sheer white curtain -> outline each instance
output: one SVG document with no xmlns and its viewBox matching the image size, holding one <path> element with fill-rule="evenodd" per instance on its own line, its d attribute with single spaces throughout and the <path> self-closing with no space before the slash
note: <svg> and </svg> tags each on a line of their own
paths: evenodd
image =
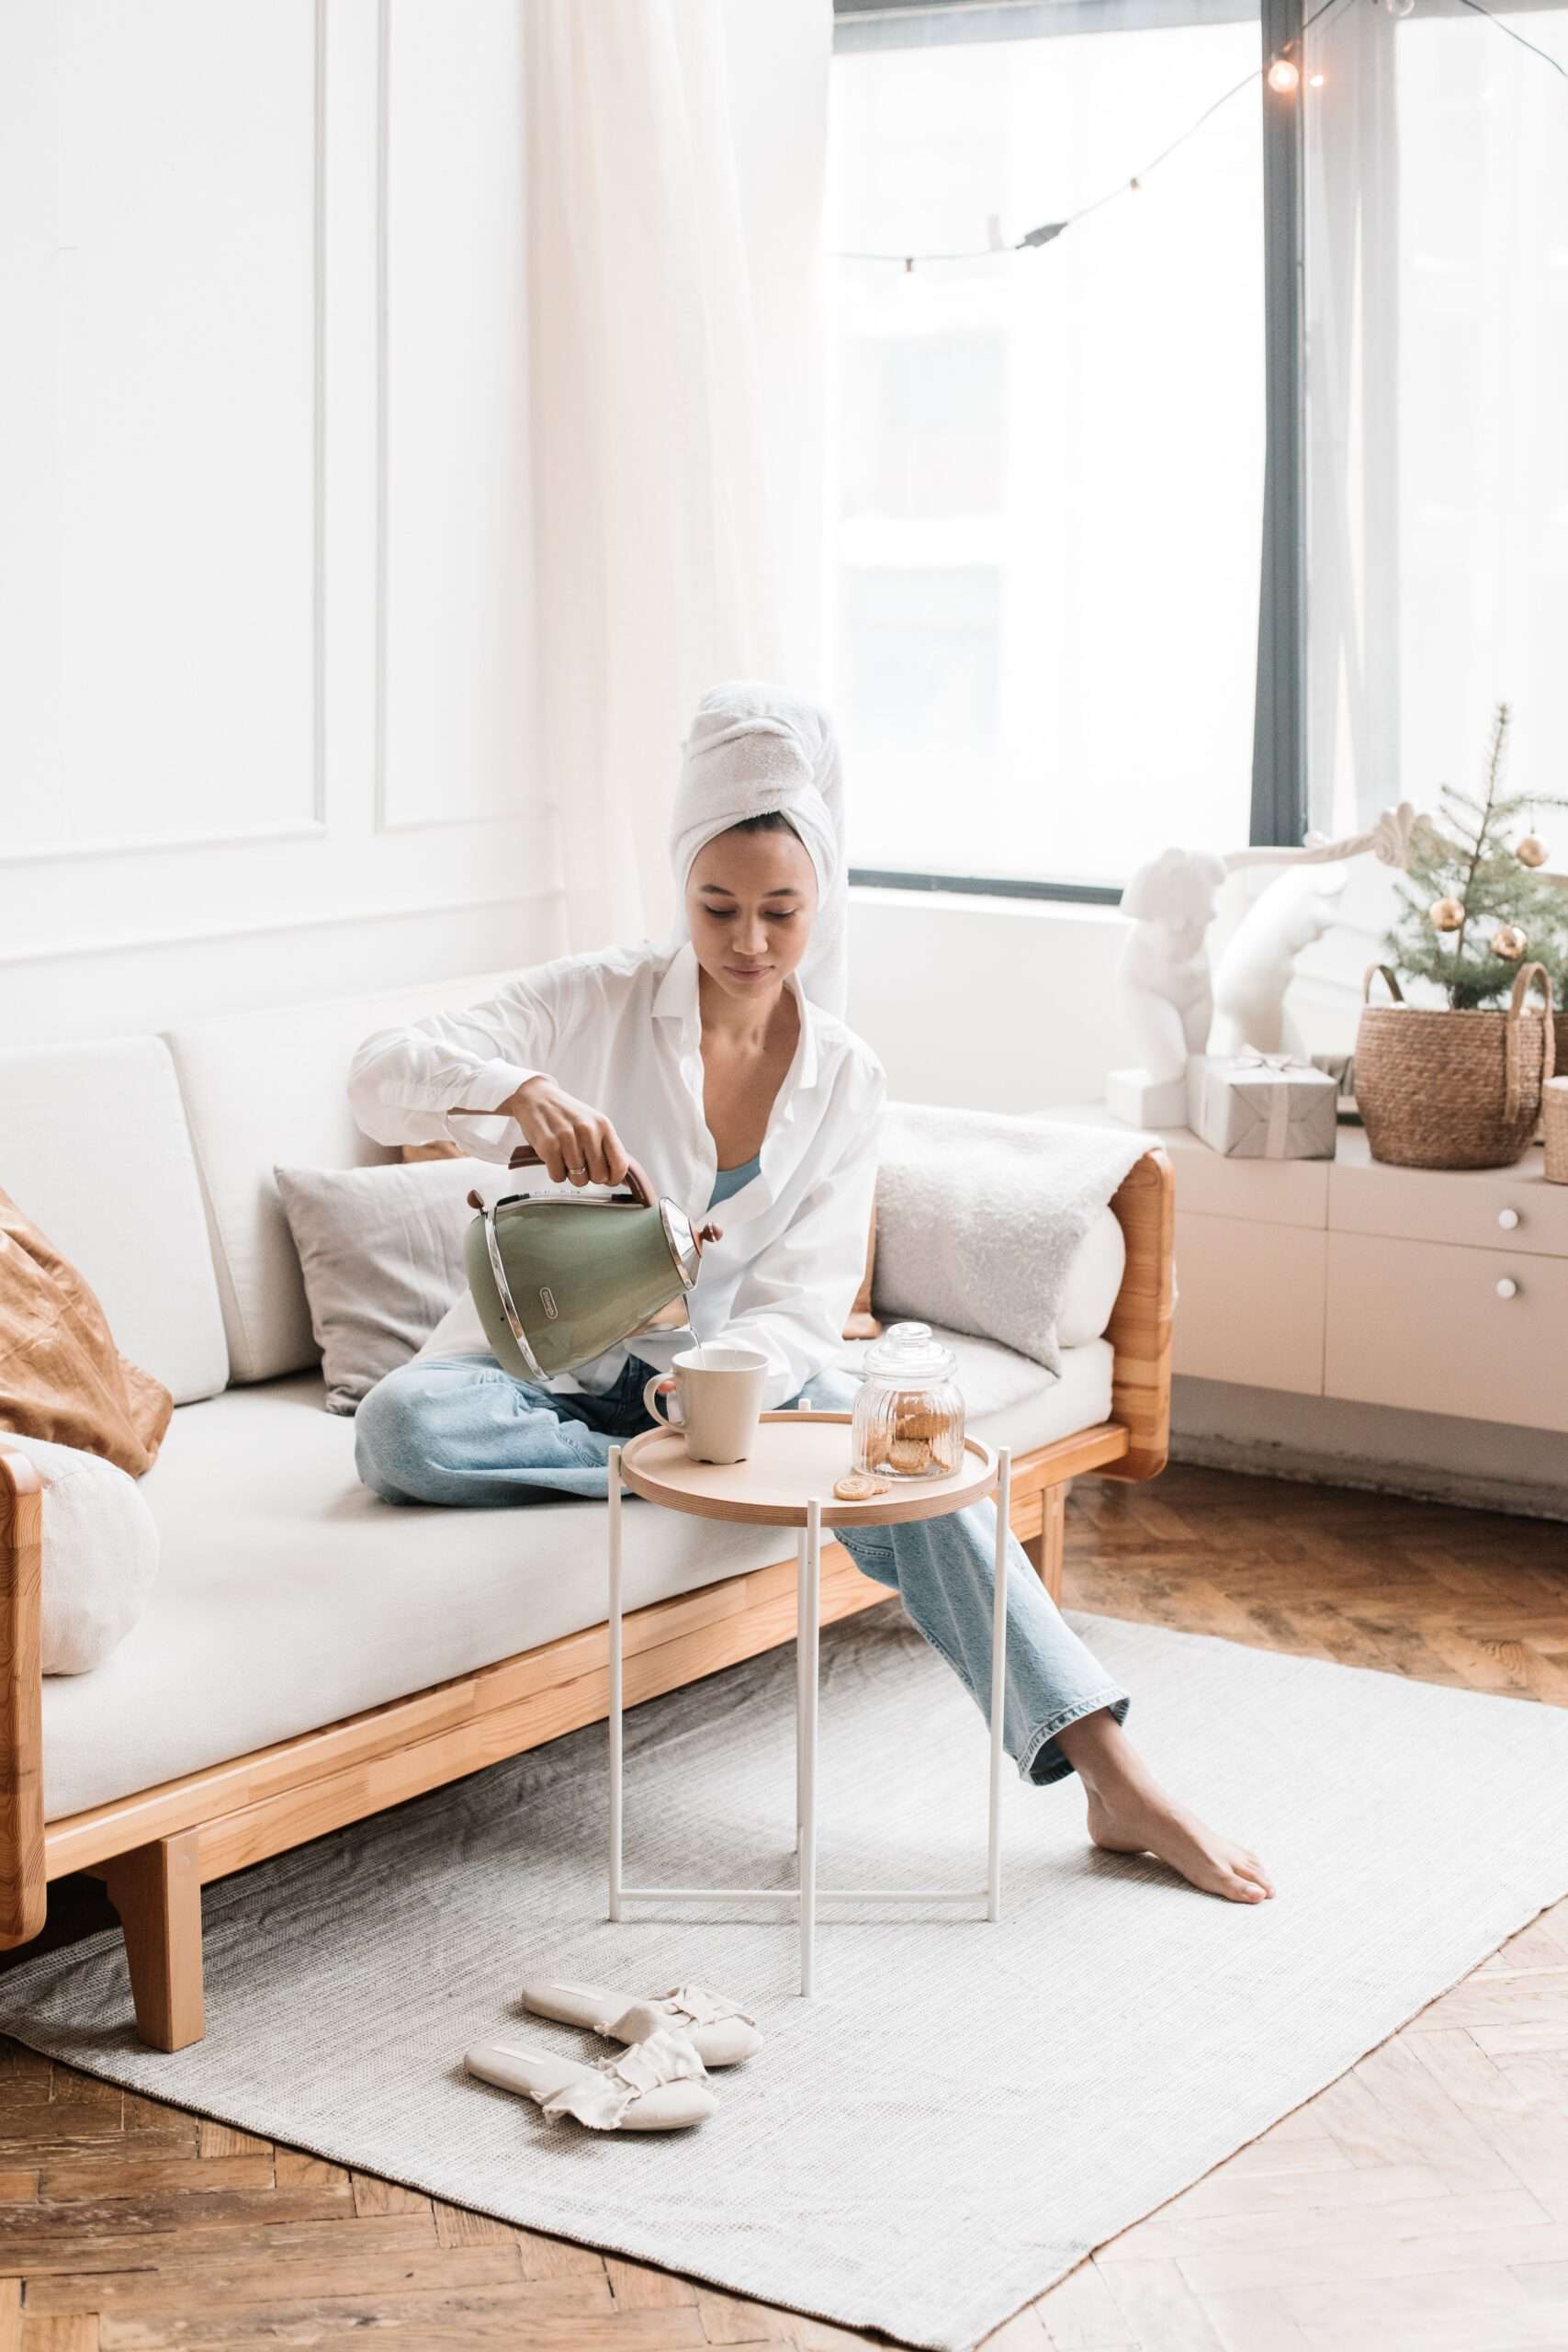
<svg viewBox="0 0 1568 2352">
<path fill-rule="evenodd" d="M 796 509 L 785 415 L 764 397 L 761 360 L 787 346 L 796 376 L 795 413 L 804 427 L 816 395 L 809 337 L 818 234 L 811 157 L 821 158 L 830 0 L 529 0 L 525 18 L 531 417 L 536 584 L 539 752 L 543 789 L 558 812 L 569 940 L 573 950 L 662 932 L 670 913 L 665 828 L 683 732 L 700 691 L 726 673 L 778 673 L 801 637 L 780 584 L 798 575 L 798 534 L 816 529 L 815 508 Z M 748 148 L 763 107 L 772 173 L 760 179 Z M 788 528 L 791 560 L 782 575 L 775 525 Z"/>
<path fill-rule="evenodd" d="M 1479 771 L 1492 704 L 1505 697 L 1516 707 L 1514 780 L 1560 791 L 1568 758 L 1568 85 L 1495 25 L 1448 0 L 1421 0 L 1409 17 L 1353 5 L 1309 37 L 1307 171 L 1307 330 L 1309 412 L 1309 746 L 1314 823 L 1346 830 L 1401 797 L 1429 807 L 1442 779 L 1469 783 Z M 1568 7 L 1502 8 L 1502 20 L 1568 63 Z"/>
</svg>

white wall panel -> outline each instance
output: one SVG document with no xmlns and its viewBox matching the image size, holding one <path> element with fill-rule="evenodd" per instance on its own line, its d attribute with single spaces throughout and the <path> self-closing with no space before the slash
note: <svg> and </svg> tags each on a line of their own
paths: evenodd
<svg viewBox="0 0 1568 2352">
<path fill-rule="evenodd" d="M 35 1045 L 160 1030 L 197 1018 L 315 1001 L 548 960 L 567 950 L 559 895 L 536 899 L 474 900 L 378 910 L 348 922 L 337 917 L 278 929 L 220 927 L 177 939 L 140 941 L 123 947 L 96 946 L 62 956 L 46 956 L 0 969 L 0 1041 Z"/>
<path fill-rule="evenodd" d="M 530 536 L 526 407 L 526 265 L 521 139 L 522 16 L 513 0 L 464 0 L 457 39 L 448 0 L 386 0 L 383 119 L 385 193 L 384 578 L 380 823 L 389 828 L 472 820 L 515 805 L 528 772 Z"/>
<path fill-rule="evenodd" d="M 17 681 L 31 756 L 17 776 L 6 842 L 11 851 L 252 832 L 314 821 L 315 14 L 311 0 L 259 0 L 214 9 L 203 0 L 142 0 L 135 8 L 78 3 L 60 10 L 48 110 L 17 109 L 35 201 L 25 234 L 50 236 L 57 266 L 34 272 L 19 334 L 56 396 L 50 405 L 52 544 L 58 557 L 60 659 Z M 37 10 L 7 10 L 6 40 L 37 40 Z"/>
<path fill-rule="evenodd" d="M 0 11 L 0 1035 L 42 1040 L 496 964 L 555 953 L 558 854 L 528 757 L 529 572 L 521 70 L 513 0 L 467 0 L 460 10 L 405 0 L 6 0 Z"/>
</svg>

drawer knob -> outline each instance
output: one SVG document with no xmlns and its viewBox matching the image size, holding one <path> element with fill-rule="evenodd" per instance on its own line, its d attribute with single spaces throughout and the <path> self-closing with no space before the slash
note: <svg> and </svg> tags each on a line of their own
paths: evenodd
<svg viewBox="0 0 1568 2352">
<path fill-rule="evenodd" d="M 1515 1208 L 1506 1207 L 1497 1214 L 1497 1224 L 1502 1229 L 1511 1231 L 1517 1228 L 1520 1222 L 1519 1214 Z"/>
<path fill-rule="evenodd" d="M 1495 1286 L 1497 1297 L 1506 1301 L 1514 1298 L 1517 1292 L 1517 1283 L 1513 1278 L 1506 1276 L 1498 1280 Z"/>
</svg>

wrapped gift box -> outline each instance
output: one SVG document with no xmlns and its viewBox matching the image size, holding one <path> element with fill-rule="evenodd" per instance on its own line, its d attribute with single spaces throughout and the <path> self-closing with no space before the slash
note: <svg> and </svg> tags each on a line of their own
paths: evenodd
<svg viewBox="0 0 1568 2352">
<path fill-rule="evenodd" d="M 1270 1056 L 1246 1050 L 1235 1057 L 1194 1057 L 1187 1072 L 1189 1125 L 1210 1148 L 1228 1158 L 1323 1159 L 1336 1156 L 1337 1083 L 1329 1074 L 1282 1054 Z"/>
</svg>

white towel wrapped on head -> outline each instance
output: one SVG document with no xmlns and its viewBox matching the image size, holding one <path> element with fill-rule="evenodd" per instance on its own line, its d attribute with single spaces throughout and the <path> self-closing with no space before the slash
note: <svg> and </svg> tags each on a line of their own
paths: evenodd
<svg viewBox="0 0 1568 2352">
<path fill-rule="evenodd" d="M 809 854 L 818 878 L 818 904 L 808 947 L 798 969 L 799 982 L 811 1002 L 841 1018 L 847 1000 L 847 872 L 840 767 L 835 730 L 825 711 L 783 688 L 764 682 L 731 681 L 712 689 L 702 698 L 689 736 L 671 821 L 671 856 L 680 906 L 680 938 L 685 938 L 684 891 L 692 864 L 706 842 L 745 819 L 777 811 L 787 817 Z"/>
</svg>

